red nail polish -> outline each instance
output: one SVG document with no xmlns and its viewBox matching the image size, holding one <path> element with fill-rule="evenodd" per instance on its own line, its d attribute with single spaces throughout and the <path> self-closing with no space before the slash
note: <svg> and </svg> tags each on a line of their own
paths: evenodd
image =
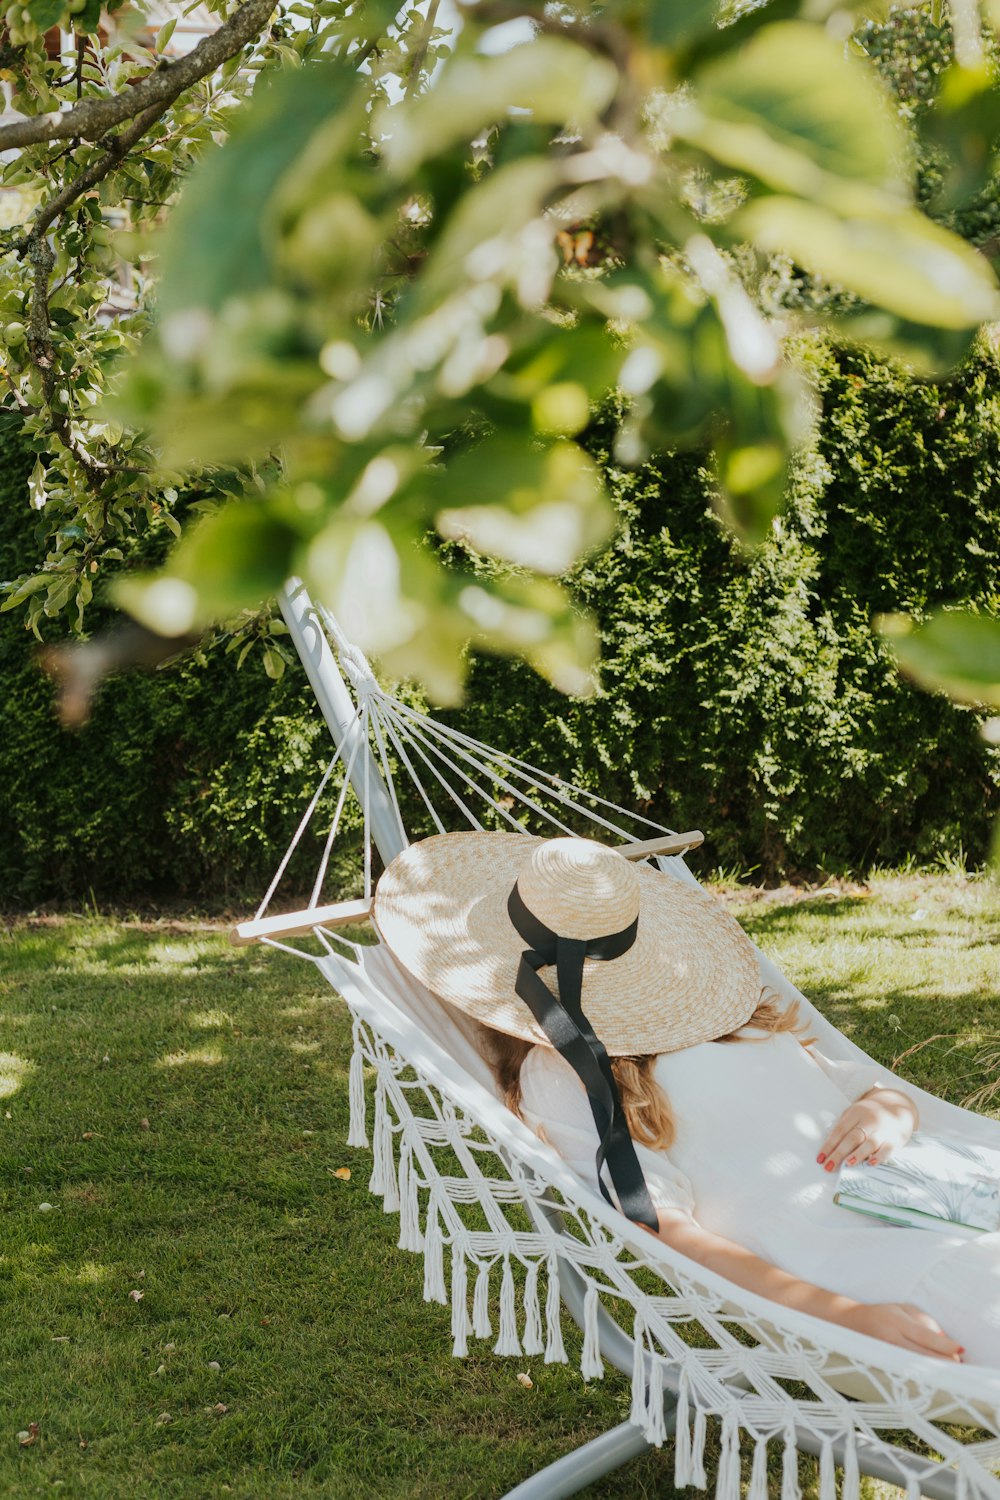
<svg viewBox="0 0 1000 1500">
<path fill-rule="evenodd" d="M 826 1157 L 824 1152 L 820 1152 L 816 1159 L 819 1164 L 825 1163 Z"/>
<path fill-rule="evenodd" d="M 850 1156 L 847 1161 L 847 1164 L 852 1166 L 856 1164 L 857 1158 L 854 1156 Z"/>
<path fill-rule="evenodd" d="M 825 1169 L 828 1173 L 834 1170 L 834 1164 L 832 1160 L 826 1162 Z"/>
</svg>

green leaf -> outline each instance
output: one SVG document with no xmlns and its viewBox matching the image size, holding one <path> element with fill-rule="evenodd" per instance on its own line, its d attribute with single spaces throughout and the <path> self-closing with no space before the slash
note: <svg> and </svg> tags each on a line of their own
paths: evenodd
<svg viewBox="0 0 1000 1500">
<path fill-rule="evenodd" d="M 37 573 L 23 580 L 4 600 L 0 607 L 0 612 L 10 611 L 25 601 L 32 595 L 48 587 L 50 575 L 46 573 Z"/>
<path fill-rule="evenodd" d="M 592 618 L 577 606 L 566 589 L 553 580 L 503 576 L 487 581 L 478 578 L 461 584 L 456 600 L 465 621 L 465 634 L 471 630 L 474 642 L 485 649 L 521 655 L 561 692 L 585 697 L 594 691 L 599 639 Z"/>
<path fill-rule="evenodd" d="M 67 11 L 67 0 L 28 0 L 27 8 L 32 20 L 39 29 L 44 32 L 59 24 Z"/>
<path fill-rule="evenodd" d="M 271 646 L 266 646 L 263 651 L 263 663 L 267 676 L 272 680 L 277 681 L 281 679 L 284 674 L 286 662 L 283 656 L 278 650 Z"/>
<path fill-rule="evenodd" d="M 872 188 L 903 198 L 907 195 L 909 141 L 872 69 L 844 52 L 843 45 L 814 24 L 788 21 L 762 28 L 741 49 L 704 68 L 695 78 L 695 93 L 671 120 L 678 133 L 726 165 L 744 172 L 777 189 L 826 200 L 869 201 Z"/>
<path fill-rule="evenodd" d="M 73 27 L 77 34 L 84 35 L 92 35 L 97 32 L 99 28 L 102 6 L 102 0 L 87 0 L 82 10 L 73 16 Z"/>
<path fill-rule="evenodd" d="M 168 44 L 174 32 L 177 22 L 177 17 L 174 16 L 164 23 L 157 33 L 155 40 L 155 51 L 162 53 Z"/>
<path fill-rule="evenodd" d="M 655 47 L 674 48 L 716 28 L 719 6 L 716 0 L 651 0 L 648 4 L 637 8 L 637 20 L 645 24 L 646 32 Z"/>
<path fill-rule="evenodd" d="M 842 218 L 818 205 L 778 196 L 754 200 L 735 217 L 734 228 L 767 252 L 788 254 L 805 269 L 912 322 L 956 329 L 971 327 L 1000 315 L 1000 299 L 994 274 L 985 258 L 955 235 L 914 210 L 860 218 Z"/>
<path fill-rule="evenodd" d="M 319 127 L 335 115 L 346 115 L 352 123 L 359 98 L 358 77 L 347 67 L 320 62 L 261 81 L 249 106 L 236 117 L 230 140 L 207 155 L 189 177 L 162 240 L 162 276 L 158 296 L 163 320 L 195 308 L 219 309 L 228 298 L 266 286 L 271 278 L 267 207 L 271 197 Z"/>
<path fill-rule="evenodd" d="M 233 616 L 242 609 L 256 607 L 275 594 L 292 571 L 291 562 L 296 537 L 262 502 L 244 500 L 229 503 L 187 532 L 160 573 L 119 579 L 111 590 L 114 601 L 150 629 L 164 636 L 179 636 L 204 628 L 207 624 Z"/>
<path fill-rule="evenodd" d="M 618 72 L 610 61 L 564 38 L 541 36 L 493 57 L 461 57 L 445 66 L 430 92 L 406 104 L 391 107 L 383 111 L 379 124 L 385 135 L 383 147 L 387 164 L 397 177 L 409 177 L 422 161 L 457 145 L 466 145 L 487 127 L 507 118 L 512 108 L 529 112 L 534 120 L 554 127 L 587 125 L 596 121 L 613 98 L 618 82 Z"/>
<path fill-rule="evenodd" d="M 968 703 L 1000 706 L 1000 620 L 994 616 L 956 609 L 939 609 L 922 624 L 916 625 L 906 616 L 883 616 L 876 623 L 880 632 L 890 645 L 902 670 L 925 688 L 944 691 L 954 698 Z"/>
<path fill-rule="evenodd" d="M 412 307 L 422 311 L 453 294 L 460 285 L 470 280 L 503 279 L 516 280 L 519 261 L 515 239 L 525 226 L 540 215 L 545 198 L 559 179 L 558 165 L 551 159 L 526 158 L 494 171 L 464 195 L 448 219 L 414 289 Z M 539 257 L 537 245 L 527 252 L 535 258 L 530 281 L 540 278 L 545 291 L 555 267 L 554 255 L 549 269 Z"/>
<path fill-rule="evenodd" d="M 43 509 L 47 500 L 47 494 L 45 485 L 46 475 L 46 469 L 41 457 L 37 457 L 28 480 L 29 502 L 32 509 L 39 511 Z"/>
<path fill-rule="evenodd" d="M 434 478 L 434 495 L 441 507 L 434 520 L 442 536 L 466 542 L 479 552 L 546 574 L 559 575 L 567 571 L 584 553 L 608 538 L 614 521 L 595 465 L 573 442 L 558 442 L 544 450 L 506 434 L 492 438 L 452 460 L 444 474 Z"/>
<path fill-rule="evenodd" d="M 943 186 L 938 198 L 944 208 L 953 208 L 966 202 L 987 187 L 995 168 L 997 144 L 1000 139 L 1000 93 L 994 76 L 989 68 L 965 68 L 956 62 L 944 73 L 934 107 L 923 117 L 922 132 L 928 141 L 942 149 L 946 158 Z"/>
</svg>

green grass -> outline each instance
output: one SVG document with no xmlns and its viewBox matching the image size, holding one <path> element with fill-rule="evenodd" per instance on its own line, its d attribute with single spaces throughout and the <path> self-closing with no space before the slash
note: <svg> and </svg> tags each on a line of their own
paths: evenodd
<svg viewBox="0 0 1000 1500">
<path fill-rule="evenodd" d="M 342 1005 L 308 967 L 280 954 L 230 949 L 219 930 L 133 924 L 93 917 L 16 923 L 0 939 L 0 1149 L 2 1153 L 0 1495 L 121 1497 L 308 1496 L 420 1500 L 493 1498 L 574 1444 L 620 1422 L 627 1412 L 626 1382 L 615 1375 L 587 1387 L 573 1368 L 497 1359 L 485 1344 L 462 1362 L 451 1359 L 448 1310 L 421 1302 L 421 1259 L 395 1249 L 397 1224 L 366 1191 L 370 1154 L 345 1148 L 349 1030 Z M 961 1099 L 983 1082 L 976 1055 L 1000 1036 L 1000 897 L 984 882 L 913 877 L 801 900 L 736 901 L 752 932 L 841 1027 L 884 1062 L 916 1046 L 899 1066 L 903 1076 Z M 672 1496 L 670 1448 L 650 1454 L 588 1492 L 601 1500 Z M 38 1422 L 38 1441 L 20 1448 L 16 1433 Z M 347 1183 L 330 1174 L 346 1164 L 354 1171 Z M 518 1370 L 531 1370 L 531 1390 L 516 1382 Z"/>
</svg>

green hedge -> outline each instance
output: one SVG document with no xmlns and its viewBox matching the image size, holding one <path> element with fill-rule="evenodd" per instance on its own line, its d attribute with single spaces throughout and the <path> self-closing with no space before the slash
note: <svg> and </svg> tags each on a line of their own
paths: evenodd
<svg viewBox="0 0 1000 1500">
<path fill-rule="evenodd" d="M 473 669 L 468 703 L 450 717 L 474 733 L 677 827 L 702 826 L 710 836 L 706 862 L 757 869 L 768 877 L 851 870 L 959 851 L 981 859 L 1000 781 L 1000 761 L 977 734 L 977 716 L 902 683 L 868 625 L 876 611 L 921 609 L 942 600 L 1000 601 L 1000 364 L 983 351 L 948 386 L 914 385 L 897 369 L 866 354 L 816 347 L 807 353 L 823 409 L 819 443 L 800 466 L 788 510 L 768 545 L 747 562 L 711 513 L 711 479 L 696 457 L 668 457 L 629 472 L 610 460 L 611 418 L 595 423 L 590 442 L 607 469 L 622 524 L 614 543 L 577 572 L 576 588 L 601 619 L 604 688 L 595 701 L 568 703 L 520 664 L 482 658 Z M 254 656 L 240 672 L 222 653 L 109 684 L 85 733 L 67 737 L 52 721 L 49 688 L 32 665 L 17 614 L 0 616 L 0 667 L 8 730 L 0 745 L 0 819 L 7 904 L 86 896 L 124 901 L 158 895 L 242 899 L 262 885 L 312 786 L 329 747 L 297 670 L 273 685 Z M 0 574 L 11 576 L 28 562 L 32 545 L 23 460 L 10 426 L 0 431 L 5 497 L 0 514 Z"/>
<path fill-rule="evenodd" d="M 837 872 L 958 852 L 982 859 L 1000 778 L 1000 760 L 979 738 L 976 715 L 901 682 L 869 626 L 872 614 L 964 598 L 997 604 L 1000 586 L 1000 364 L 980 354 L 949 387 L 913 385 L 900 371 L 863 353 L 816 349 L 809 356 L 823 410 L 819 446 L 800 467 L 790 504 L 773 540 L 747 563 L 709 511 L 710 480 L 696 459 L 669 458 L 633 473 L 609 466 L 623 527 L 609 552 L 579 573 L 579 592 L 601 616 L 605 691 L 592 705 L 566 705 L 522 669 L 484 662 L 474 677 L 466 721 L 485 738 L 533 740 L 532 751 L 620 801 L 633 801 L 670 825 L 705 827 L 715 861 L 776 876 Z M 594 431 L 595 450 L 605 455 L 611 430 Z"/>
</svg>

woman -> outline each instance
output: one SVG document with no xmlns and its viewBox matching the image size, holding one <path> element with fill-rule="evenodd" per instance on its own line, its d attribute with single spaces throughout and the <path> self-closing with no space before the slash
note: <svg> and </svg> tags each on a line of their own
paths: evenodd
<svg viewBox="0 0 1000 1500">
<path fill-rule="evenodd" d="M 937 1358 L 1000 1365 L 1000 1236 L 886 1226 L 835 1205 L 836 1171 L 845 1160 L 884 1159 L 908 1139 L 919 1122 L 916 1103 L 903 1088 L 879 1086 L 874 1067 L 829 1062 L 802 1033 L 797 1013 L 763 990 L 755 949 L 734 920 L 705 894 L 589 840 L 484 833 L 443 835 L 413 846 L 389 866 L 376 891 L 375 920 L 384 941 L 419 980 L 490 1029 L 495 1074 L 506 1101 L 592 1185 L 681 1254 L 771 1300 Z"/>
</svg>

